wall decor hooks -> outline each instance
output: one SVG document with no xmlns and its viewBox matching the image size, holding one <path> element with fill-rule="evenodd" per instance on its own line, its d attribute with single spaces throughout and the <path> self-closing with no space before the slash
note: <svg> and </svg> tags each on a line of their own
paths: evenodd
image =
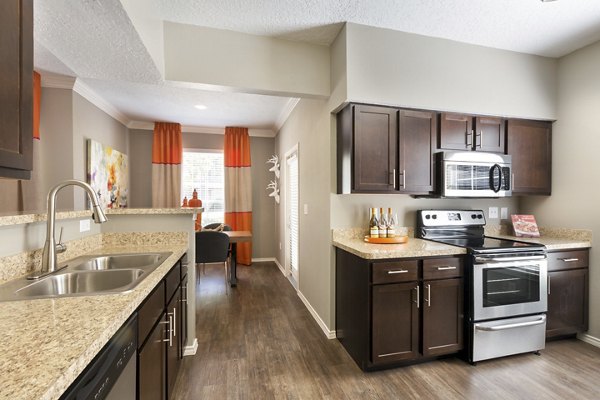
<svg viewBox="0 0 600 400">
<path fill-rule="evenodd" d="M 273 155 L 266 163 L 270 163 L 274 165 L 269 169 L 270 172 L 274 172 L 277 179 L 279 179 L 280 175 L 280 168 L 279 159 L 277 155 Z"/>
</svg>

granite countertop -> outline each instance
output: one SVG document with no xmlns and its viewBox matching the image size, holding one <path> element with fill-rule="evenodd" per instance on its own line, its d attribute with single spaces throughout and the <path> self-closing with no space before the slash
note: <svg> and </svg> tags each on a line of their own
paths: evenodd
<svg viewBox="0 0 600 400">
<path fill-rule="evenodd" d="M 404 244 L 373 244 L 364 242 L 365 230 L 361 228 L 350 228 L 346 229 L 333 229 L 332 234 L 332 241 L 333 245 L 365 259 L 377 259 L 436 256 L 466 254 L 466 249 L 454 246 L 437 243 L 412 237 L 411 228 L 402 228 L 409 236 L 408 242 Z M 583 248 L 590 248 L 592 244 L 592 233 L 588 230 L 553 228 L 541 228 L 540 232 L 542 236 L 538 238 L 528 238 L 516 237 L 506 233 L 506 229 L 499 227 L 486 227 L 486 235 L 501 238 L 543 244 L 550 251 Z"/>
<path fill-rule="evenodd" d="M 203 212 L 205 208 L 180 207 L 182 208 L 130 208 L 108 209 L 104 210 L 107 215 L 162 215 L 185 214 L 194 214 Z M 22 213 L 6 215 L 0 215 L 0 226 L 15 225 L 46 221 L 47 217 L 46 212 L 22 212 Z M 86 218 L 91 218 L 91 210 L 80 210 L 78 211 L 58 211 L 56 214 L 56 220 Z"/>
<path fill-rule="evenodd" d="M 396 258 L 419 257 L 466 254 L 466 249 L 458 247 L 415 238 L 410 235 L 407 243 L 401 244 L 373 244 L 364 242 L 364 229 L 352 228 L 350 229 L 334 229 L 332 239 L 333 245 L 347 251 L 364 259 L 383 259 Z"/>
<path fill-rule="evenodd" d="M 0 317 L 4 323 L 0 325 L 0 374 L 2 381 L 0 388 L 0 398 L 13 400 L 28 399 L 58 399 L 135 310 L 172 267 L 187 251 L 187 244 L 180 243 L 162 244 L 157 240 L 154 245 L 141 246 L 135 240 L 125 246 L 105 245 L 92 251 L 91 254 L 108 253 L 169 251 L 174 252 L 164 262 L 129 293 L 6 302 L 0 303 Z"/>
</svg>

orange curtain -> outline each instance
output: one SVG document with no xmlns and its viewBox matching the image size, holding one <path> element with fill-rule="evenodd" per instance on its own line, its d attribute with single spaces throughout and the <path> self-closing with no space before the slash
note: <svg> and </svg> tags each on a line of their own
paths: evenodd
<svg viewBox="0 0 600 400">
<path fill-rule="evenodd" d="M 40 115 L 41 93 L 41 78 L 38 72 L 34 71 L 33 74 L 33 139 L 40 139 L 40 133 L 39 129 L 40 123 Z"/>
<path fill-rule="evenodd" d="M 247 128 L 226 127 L 225 131 L 224 152 L 225 180 L 225 223 L 231 226 L 233 230 L 244 231 L 252 231 L 252 199 L 250 142 Z M 252 257 L 252 246 L 251 242 L 237 244 L 237 262 L 246 265 L 250 265 Z"/>
<path fill-rule="evenodd" d="M 180 206 L 181 176 L 181 164 L 183 148 L 182 141 L 181 125 L 176 123 L 156 122 L 154 127 L 152 157 L 152 205 L 156 208 L 177 208 Z"/>
</svg>

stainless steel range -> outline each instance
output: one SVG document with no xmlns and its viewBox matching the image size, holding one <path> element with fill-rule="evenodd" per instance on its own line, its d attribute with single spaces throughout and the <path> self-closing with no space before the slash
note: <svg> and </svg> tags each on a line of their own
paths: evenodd
<svg viewBox="0 0 600 400">
<path fill-rule="evenodd" d="M 547 304 L 547 264 L 545 247 L 541 245 L 485 236 L 484 232 L 485 220 L 483 210 L 422 210 L 417 212 L 417 237 L 447 244 L 466 248 L 468 255 L 466 261 L 466 308 L 465 313 L 468 362 L 472 362 L 526 352 L 537 352 L 545 347 L 545 332 Z"/>
</svg>

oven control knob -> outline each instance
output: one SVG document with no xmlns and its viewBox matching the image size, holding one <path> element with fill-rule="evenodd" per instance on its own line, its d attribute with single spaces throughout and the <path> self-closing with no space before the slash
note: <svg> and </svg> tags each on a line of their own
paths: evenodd
<svg viewBox="0 0 600 400">
<path fill-rule="evenodd" d="M 477 217 L 477 215 L 476 214 L 472 214 L 471 217 L 472 219 L 476 219 Z"/>
<path fill-rule="evenodd" d="M 437 219 L 437 215 L 433 214 L 435 215 L 432 215 L 433 220 L 434 219 Z"/>
<path fill-rule="evenodd" d="M 482 219 L 484 217 L 480 214 L 478 214 L 477 217 L 478 219 Z"/>
<path fill-rule="evenodd" d="M 425 218 L 428 220 L 432 217 L 428 214 L 424 216 L 426 217 Z"/>
</svg>

